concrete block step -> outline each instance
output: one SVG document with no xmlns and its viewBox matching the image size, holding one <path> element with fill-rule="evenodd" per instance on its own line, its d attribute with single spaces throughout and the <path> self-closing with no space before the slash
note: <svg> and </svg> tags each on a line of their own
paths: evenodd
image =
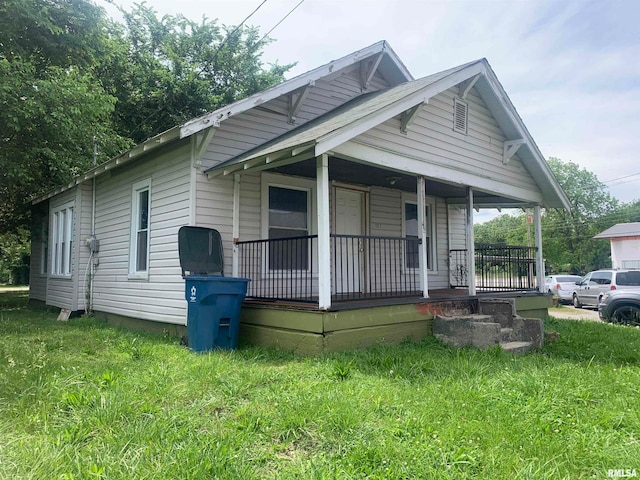
<svg viewBox="0 0 640 480">
<path fill-rule="evenodd" d="M 516 338 L 514 338 L 514 329 L 509 327 L 502 327 L 500 331 L 500 341 L 503 342 L 510 342 L 516 340 Z"/>
<path fill-rule="evenodd" d="M 508 342 L 499 343 L 503 351 L 512 353 L 513 354 L 522 354 L 531 350 L 535 347 L 532 342 L 516 341 L 512 341 Z"/>
<path fill-rule="evenodd" d="M 515 302 L 513 299 L 479 299 L 478 301 L 479 313 L 485 315 L 490 315 L 499 323 L 504 327 L 512 327 L 512 318 L 516 315 Z"/>
</svg>

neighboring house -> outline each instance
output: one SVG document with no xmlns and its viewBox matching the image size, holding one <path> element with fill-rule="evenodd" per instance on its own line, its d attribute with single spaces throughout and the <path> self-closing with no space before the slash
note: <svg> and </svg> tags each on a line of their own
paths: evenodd
<svg viewBox="0 0 640 480">
<path fill-rule="evenodd" d="M 538 285 L 544 286 L 540 226 L 541 207 L 568 208 L 568 201 L 485 58 L 415 80 L 387 43 L 383 41 L 155 136 L 119 156 L 83 174 L 73 182 L 35 200 L 30 298 L 73 311 L 89 308 L 110 318 L 148 320 L 165 326 L 186 324 L 186 305 L 177 248 L 177 231 L 185 224 L 219 229 L 224 243 L 225 274 L 252 278 L 243 313 L 243 333 L 250 341 L 294 346 L 308 344 L 311 351 L 338 348 L 339 338 L 358 338 L 363 344 L 385 338 L 426 334 L 429 306 L 453 286 L 462 286 L 468 298 L 492 289 L 467 272 L 477 272 L 473 239 L 474 208 L 535 208 L 537 252 L 526 259 L 529 277 L 535 263 Z M 532 290 L 536 283 L 512 285 L 512 274 L 492 290 Z M 370 313 L 377 298 L 390 309 L 378 318 Z M 491 255 L 494 266 L 505 260 L 506 254 Z M 329 336 L 338 343 L 327 348 Z M 341 337 L 347 329 L 356 335 Z"/>
<path fill-rule="evenodd" d="M 595 236 L 596 239 L 610 239 L 612 268 L 617 269 L 636 269 L 640 268 L 640 222 L 627 223 L 617 224 Z"/>
</svg>

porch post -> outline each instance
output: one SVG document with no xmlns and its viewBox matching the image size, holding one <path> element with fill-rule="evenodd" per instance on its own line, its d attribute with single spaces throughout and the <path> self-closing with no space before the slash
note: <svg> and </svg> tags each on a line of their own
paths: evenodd
<svg viewBox="0 0 640 480">
<path fill-rule="evenodd" d="M 539 292 L 544 293 L 544 285 L 545 271 L 542 247 L 541 213 L 541 209 L 539 205 L 534 206 L 535 241 L 535 245 L 537 249 L 536 254 L 537 287 Z"/>
<path fill-rule="evenodd" d="M 427 270 L 428 266 L 427 257 L 427 242 L 425 241 L 426 237 L 426 186 L 424 176 L 417 176 L 417 205 L 418 213 L 417 217 L 418 221 L 419 253 L 419 280 L 423 298 L 428 298 L 428 279 Z"/>
<path fill-rule="evenodd" d="M 467 187 L 466 223 L 466 239 L 467 261 L 467 274 L 469 295 L 473 296 L 476 295 L 475 266 L 475 253 L 474 234 L 473 221 L 474 211 L 473 191 L 472 187 Z"/>
<path fill-rule="evenodd" d="M 240 174 L 234 174 L 233 195 L 232 224 L 232 277 L 239 277 L 239 250 L 237 244 L 239 240 L 239 221 L 240 199 Z"/>
<path fill-rule="evenodd" d="M 320 309 L 327 310 L 331 307 L 331 282 L 330 277 L 331 273 L 330 256 L 330 223 L 328 157 L 327 153 L 316 158 L 316 183 L 318 234 L 318 297 L 319 295 L 318 304 Z"/>
</svg>

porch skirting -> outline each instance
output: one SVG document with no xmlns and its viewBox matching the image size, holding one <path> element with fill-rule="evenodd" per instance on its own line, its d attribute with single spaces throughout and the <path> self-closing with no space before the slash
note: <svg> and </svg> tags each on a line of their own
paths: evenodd
<svg viewBox="0 0 640 480">
<path fill-rule="evenodd" d="M 247 302 L 242 306 L 239 344 L 250 345 L 279 348 L 305 355 L 315 355 L 364 348 L 381 344 L 397 344 L 406 340 L 418 341 L 432 335 L 432 322 L 435 315 L 477 313 L 477 296 L 445 299 L 404 299 L 404 303 L 358 306 L 350 305 L 346 308 L 329 311 L 321 311 L 312 308 L 287 305 L 254 304 Z M 144 320 L 103 312 L 94 312 L 97 318 L 106 321 L 108 325 L 180 337 L 186 334 L 186 325 Z M 546 319 L 552 302 L 552 296 L 541 294 L 492 295 L 492 297 L 515 298 L 516 311 L 521 317 Z"/>
<path fill-rule="evenodd" d="M 392 305 L 368 306 L 332 311 L 322 311 L 282 305 L 260 305 L 244 304 L 241 315 L 240 343 L 245 344 L 280 348 L 302 354 L 313 355 L 364 348 L 380 344 L 397 344 L 406 340 L 418 341 L 432 335 L 432 321 L 436 314 L 467 314 L 477 312 L 477 297 L 429 301 L 424 300 Z M 515 298 L 517 314 L 524 317 L 546 319 L 551 302 L 551 296 L 538 294 L 512 295 L 507 298 Z"/>
</svg>

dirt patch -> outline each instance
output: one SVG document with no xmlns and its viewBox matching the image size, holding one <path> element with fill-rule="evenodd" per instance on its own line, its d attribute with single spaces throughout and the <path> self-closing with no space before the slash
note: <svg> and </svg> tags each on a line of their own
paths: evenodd
<svg viewBox="0 0 640 480">
<path fill-rule="evenodd" d="M 572 306 L 558 306 L 560 307 L 549 308 L 549 315 L 561 319 L 586 320 L 596 321 L 600 321 L 597 309 L 591 309 L 585 308 L 579 309 Z"/>
</svg>

